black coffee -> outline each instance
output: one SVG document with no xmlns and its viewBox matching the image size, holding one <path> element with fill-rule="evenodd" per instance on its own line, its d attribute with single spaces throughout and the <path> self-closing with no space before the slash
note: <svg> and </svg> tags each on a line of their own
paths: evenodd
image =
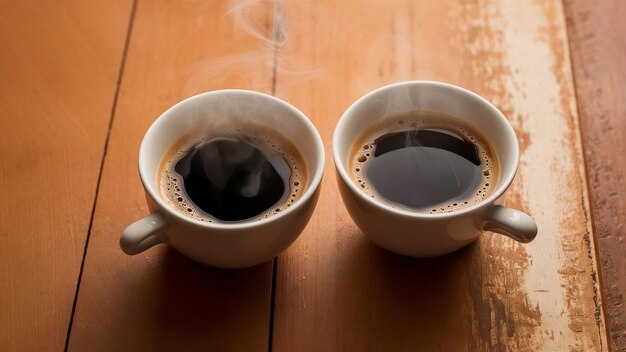
<svg viewBox="0 0 626 352">
<path fill-rule="evenodd" d="M 353 173 L 358 184 L 375 198 L 379 197 L 395 205 L 414 210 L 432 213 L 446 212 L 465 207 L 481 200 L 494 189 L 494 163 L 487 145 L 467 128 L 460 126 L 450 118 L 430 113 L 414 112 L 385 119 L 386 123 L 369 134 L 362 140 L 353 156 Z"/>
<path fill-rule="evenodd" d="M 282 210 L 293 203 L 299 196 L 303 187 L 301 174 L 304 170 L 300 155 L 290 146 L 285 147 L 286 141 L 254 138 L 241 135 L 227 135 L 188 142 L 182 147 L 172 147 L 175 151 L 162 162 L 161 172 L 161 192 L 169 202 L 182 212 L 203 221 L 235 222 L 267 217 Z"/>
</svg>

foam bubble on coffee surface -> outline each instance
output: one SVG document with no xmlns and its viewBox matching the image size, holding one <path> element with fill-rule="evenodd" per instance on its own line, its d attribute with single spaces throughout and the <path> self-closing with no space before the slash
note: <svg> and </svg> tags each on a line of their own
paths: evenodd
<svg viewBox="0 0 626 352">
<path fill-rule="evenodd" d="M 259 133 L 252 137 L 239 129 L 222 129 L 218 134 L 220 138 L 235 138 L 246 142 L 258 148 L 266 153 L 275 153 L 267 156 L 280 155 L 291 171 L 289 182 L 289 193 L 274 206 L 255 217 L 235 222 L 246 222 L 265 219 L 284 211 L 290 207 L 301 197 L 306 185 L 306 168 L 302 160 L 294 155 L 296 151 L 293 146 L 289 146 L 282 142 L 280 138 L 259 137 L 264 133 Z M 190 217 L 203 222 L 216 223 L 224 222 L 205 212 L 192 202 L 184 192 L 183 179 L 173 170 L 176 163 L 189 153 L 192 148 L 216 138 L 212 135 L 187 138 L 187 142 L 175 144 L 170 152 L 164 159 L 160 168 L 160 179 L 159 184 L 162 197 L 169 205 Z"/>
<path fill-rule="evenodd" d="M 360 150 L 352 150 L 351 171 L 353 180 L 356 180 L 358 186 L 369 196 L 374 199 L 378 199 L 395 208 L 432 214 L 451 212 L 472 206 L 481 202 L 494 191 L 497 185 L 498 177 L 497 170 L 494 165 L 493 156 L 489 154 L 486 144 L 477 138 L 465 128 L 451 121 L 441 120 L 436 121 L 428 118 L 410 116 L 403 118 L 396 118 L 392 116 L 384 119 L 384 123 L 371 129 L 361 137 L 357 147 Z M 483 168 L 481 185 L 476 190 L 473 197 L 463 201 L 451 202 L 435 206 L 428 210 L 415 210 L 387 200 L 380 196 L 368 183 L 363 174 L 375 146 L 375 139 L 387 133 L 399 131 L 404 128 L 413 128 L 417 131 L 421 128 L 440 128 L 458 133 L 470 141 L 477 147 L 480 160 Z"/>
</svg>

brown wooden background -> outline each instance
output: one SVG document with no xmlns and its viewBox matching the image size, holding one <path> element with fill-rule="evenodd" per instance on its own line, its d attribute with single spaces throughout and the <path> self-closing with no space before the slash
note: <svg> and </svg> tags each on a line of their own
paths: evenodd
<svg viewBox="0 0 626 352">
<path fill-rule="evenodd" d="M 171 350 L 289 351 L 502 350 L 595 351 L 626 350 L 626 312 L 622 301 L 626 290 L 626 227 L 626 71 L 623 67 L 626 50 L 626 2 L 573 0 L 362 1 L 298 0 L 120 0 L 0 1 L 0 351 L 52 350 L 99 351 Z M 296 105 L 312 119 L 326 143 L 327 163 L 322 195 L 309 226 L 295 244 L 273 261 L 245 270 L 224 270 L 201 266 L 163 245 L 131 258 L 118 249 L 119 233 L 131 222 L 148 214 L 136 169 L 136 156 L 143 133 L 162 111 L 190 95 L 221 88 L 245 88 L 271 93 Z M 492 101 L 508 116 L 519 137 L 523 154 L 519 172 L 506 201 L 536 218 L 540 231 L 535 241 L 525 246 L 491 233 L 453 255 L 429 259 L 400 258 L 369 243 L 350 220 L 337 191 L 330 153 L 332 130 L 344 110 L 363 93 L 391 82 L 427 78 L 465 86 Z"/>
</svg>

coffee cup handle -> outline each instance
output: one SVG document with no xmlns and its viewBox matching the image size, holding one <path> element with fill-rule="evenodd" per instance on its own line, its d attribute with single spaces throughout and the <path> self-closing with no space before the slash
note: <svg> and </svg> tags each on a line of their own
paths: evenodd
<svg viewBox="0 0 626 352">
<path fill-rule="evenodd" d="M 483 226 L 484 230 L 495 232 L 504 235 L 522 243 L 529 243 L 536 237 L 538 230 L 537 225 L 531 217 L 520 211 L 498 205 L 493 205 L 484 213 L 483 218 L 486 222 Z"/>
<path fill-rule="evenodd" d="M 158 211 L 148 216 L 135 222 L 127 227 L 122 233 L 120 240 L 120 247 L 127 255 L 134 255 L 142 252 L 157 244 L 168 242 L 167 236 L 163 232 L 159 231 L 168 226 L 164 218 Z"/>
</svg>

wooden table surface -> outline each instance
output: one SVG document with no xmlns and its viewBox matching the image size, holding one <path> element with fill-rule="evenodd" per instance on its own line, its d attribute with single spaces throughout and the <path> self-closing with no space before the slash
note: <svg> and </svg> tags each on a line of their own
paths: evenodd
<svg viewBox="0 0 626 352">
<path fill-rule="evenodd" d="M 626 156 L 626 1 L 548 0 L 538 1 L 498 0 L 446 1 L 380 0 L 230 0 L 28 0 L 0 2 L 0 351 L 135 351 L 139 350 L 310 351 L 588 351 L 626 351 L 626 255 Z M 297 106 L 313 121 L 325 142 L 327 162 L 320 200 L 310 223 L 300 238 L 274 261 L 243 270 L 221 270 L 197 264 L 164 245 L 133 257 L 124 255 L 118 245 L 120 233 L 131 222 L 148 214 L 136 166 L 140 139 L 153 120 L 168 107 L 190 95 L 222 88 L 245 88 L 272 94 Z M 469 88 L 495 103 L 508 117 L 521 142 L 521 165 L 505 203 L 533 215 L 540 229 L 536 241 L 524 246 L 500 235 L 485 232 L 478 241 L 450 255 L 426 260 L 396 256 L 368 242 L 349 218 L 338 193 L 330 152 L 332 130 L 344 110 L 363 93 L 392 82 L 415 79 L 441 80 Z"/>
</svg>

